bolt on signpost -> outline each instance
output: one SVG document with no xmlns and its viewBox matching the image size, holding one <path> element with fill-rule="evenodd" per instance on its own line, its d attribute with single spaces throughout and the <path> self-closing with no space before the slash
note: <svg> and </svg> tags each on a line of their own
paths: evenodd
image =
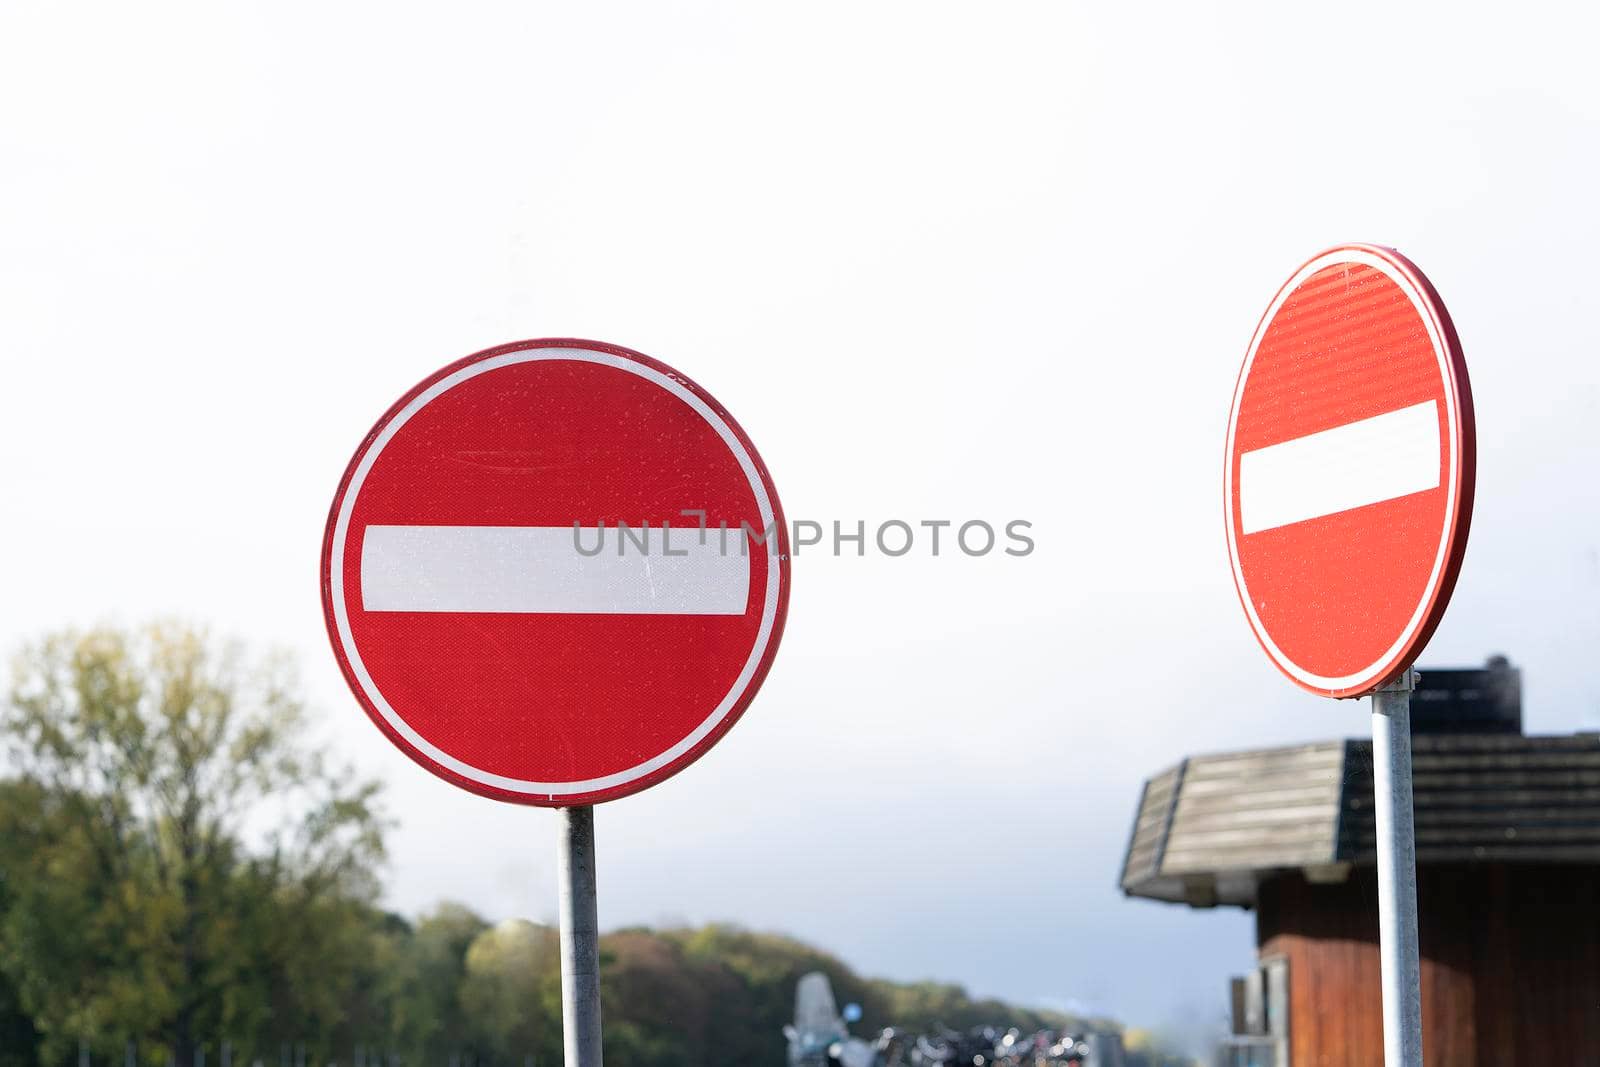
<svg viewBox="0 0 1600 1067">
<path fill-rule="evenodd" d="M 329 514 L 322 554 L 322 593 L 329 638 L 348 684 L 375 725 L 412 760 L 458 787 L 499 800 L 562 809 L 558 865 L 564 1044 L 567 1067 L 600 1067 L 602 1054 L 593 806 L 655 785 L 699 758 L 736 723 L 765 679 L 782 635 L 789 589 L 789 542 L 775 487 L 747 435 L 707 392 L 671 368 L 630 350 L 597 342 L 559 339 L 518 342 L 475 354 L 441 369 L 402 396 L 375 425 L 349 463 Z"/>
<path fill-rule="evenodd" d="M 1293 683 L 1332 699 L 1371 696 L 1385 1062 L 1391 1067 L 1415 1067 L 1423 1063 L 1409 707 L 1416 676 L 1411 667 L 1445 612 L 1464 554 L 1472 510 L 1475 470 L 1475 428 L 1467 372 L 1457 335 L 1441 299 L 1419 269 L 1392 249 L 1346 244 L 1313 257 L 1281 287 L 1256 329 L 1238 379 L 1228 429 L 1224 481 L 1227 542 L 1236 587 L 1250 627 L 1270 659 Z"/>
</svg>

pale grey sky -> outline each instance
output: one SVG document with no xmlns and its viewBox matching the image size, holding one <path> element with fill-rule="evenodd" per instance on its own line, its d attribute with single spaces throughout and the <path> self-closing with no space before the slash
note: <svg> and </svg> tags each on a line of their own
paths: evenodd
<svg viewBox="0 0 1600 1067">
<path fill-rule="evenodd" d="M 688 773 L 599 812 L 603 924 L 720 919 L 800 934 L 875 975 L 943 978 L 1030 1002 L 1084 1004 L 1146 1025 L 1221 1014 L 1227 976 L 1251 958 L 1251 918 L 1124 901 L 1114 884 L 1141 779 L 1188 753 L 1365 732 L 1365 708 L 1302 695 L 1255 648 L 1229 580 L 1220 509 L 1221 449 L 1234 378 L 1258 316 L 1283 278 L 1318 249 L 1348 239 L 1394 244 L 1440 288 L 1464 340 L 1479 417 L 1477 520 L 1453 607 L 1422 662 L 1470 664 L 1503 650 L 1525 667 L 1530 729 L 1600 727 L 1599 381 L 1596 315 L 1600 108 L 1593 9 L 1577 5 L 986 4 L 156 4 L 7 4 L 0 14 L 0 639 L 8 646 L 57 625 L 178 613 L 299 654 L 332 744 L 387 781 L 397 817 L 388 902 L 410 913 L 456 897 L 492 916 L 554 914 L 553 816 L 458 793 L 391 750 L 350 699 L 326 646 L 316 585 L 322 523 L 343 466 L 373 420 L 410 385 L 446 362 L 506 339 L 560 335 L 610 339 L 671 363 L 709 388 L 748 429 L 796 519 L 1031 519 L 1038 548 L 1030 558 L 800 556 L 785 646 L 743 723 Z"/>
</svg>

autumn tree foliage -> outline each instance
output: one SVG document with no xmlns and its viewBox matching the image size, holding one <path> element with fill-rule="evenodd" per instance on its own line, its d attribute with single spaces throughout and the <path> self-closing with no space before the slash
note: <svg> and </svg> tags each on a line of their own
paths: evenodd
<svg viewBox="0 0 1600 1067">
<path fill-rule="evenodd" d="M 184 626 L 163 624 L 132 631 L 107 628 L 53 634 L 20 651 L 0 718 L 0 1067 L 68 1067 L 86 1050 L 96 1066 L 124 1063 L 130 1049 L 145 1067 L 220 1065 L 225 1046 L 233 1064 L 378 1067 L 553 1067 L 560 1062 L 560 974 L 556 930 L 521 918 L 493 924 L 461 905 L 446 903 L 412 921 L 377 905 L 385 824 L 377 787 L 332 764 L 312 742 L 292 664 Z M 632 1067 L 743 1067 L 784 1062 L 783 1026 L 793 1018 L 795 985 L 810 970 L 828 974 L 839 1002 L 862 1005 L 861 1033 L 888 1024 L 926 1029 L 990 1024 L 1031 1029 L 1081 1024 L 1081 1020 L 971 997 L 957 985 L 869 980 L 822 950 L 785 936 L 711 924 L 700 928 L 615 930 L 601 940 L 602 994 L 608 1059 Z"/>
<path fill-rule="evenodd" d="M 132 632 L 109 629 L 55 634 L 21 650 L 0 718 L 11 774 L 0 811 L 5 892 L 0 923 L 0 972 L 37 1032 L 43 1058 L 57 1060 L 82 1042 L 119 1057 L 132 1039 L 148 1057 L 191 1062 L 198 1041 L 216 1034 L 300 1033 L 334 1035 L 366 952 L 374 870 L 384 854 L 376 784 L 354 781 L 306 744 L 301 701 L 289 663 L 280 657 L 249 657 L 242 647 L 165 623 Z"/>
</svg>

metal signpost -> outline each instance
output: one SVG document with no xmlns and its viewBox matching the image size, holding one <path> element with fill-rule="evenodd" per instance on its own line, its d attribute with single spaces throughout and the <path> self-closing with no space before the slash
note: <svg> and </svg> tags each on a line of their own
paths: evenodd
<svg viewBox="0 0 1600 1067">
<path fill-rule="evenodd" d="M 398 400 L 369 432 L 344 473 L 326 525 L 321 572 L 324 612 L 333 649 L 351 689 L 375 725 L 412 760 L 453 785 L 503 801 L 562 808 L 559 873 L 564 1040 L 568 1067 L 600 1067 L 601 1047 L 593 805 L 638 792 L 680 771 L 720 739 L 744 713 L 770 668 L 782 634 L 789 590 L 789 542 L 776 490 L 752 444 L 731 416 L 705 391 L 667 366 L 627 349 L 586 340 L 523 341 L 478 353 L 441 369 Z"/>
<path fill-rule="evenodd" d="M 1392 249 L 1347 244 L 1309 260 L 1282 286 L 1259 323 L 1238 378 L 1229 424 L 1224 479 L 1227 540 L 1234 579 L 1249 624 L 1271 661 L 1298 686 L 1329 698 L 1372 696 L 1380 941 L 1386 1060 L 1389 1067 L 1418 1067 L 1422 1062 L 1409 704 L 1416 674 L 1410 669 L 1444 614 L 1464 554 L 1473 502 L 1475 442 L 1472 402 L 1460 344 L 1443 302 L 1419 269 Z"/>
</svg>

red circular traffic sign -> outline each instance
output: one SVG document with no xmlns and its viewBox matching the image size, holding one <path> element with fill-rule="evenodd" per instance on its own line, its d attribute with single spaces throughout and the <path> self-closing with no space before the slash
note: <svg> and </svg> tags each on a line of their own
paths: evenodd
<svg viewBox="0 0 1600 1067">
<path fill-rule="evenodd" d="M 589 341 L 554 339 L 513 343 L 472 355 L 435 373 L 396 402 L 369 433 L 344 473 L 327 522 L 322 559 L 322 590 L 329 637 L 346 679 L 373 722 L 413 760 L 460 787 L 502 800 L 549 806 L 592 804 L 631 794 L 667 778 L 703 754 L 738 720 L 768 672 L 783 631 L 789 587 L 789 543 L 776 490 L 753 445 L 730 415 L 706 391 L 665 365 L 624 348 Z"/>
<path fill-rule="evenodd" d="M 1239 375 L 1228 428 L 1224 487 L 1227 537 L 1235 584 L 1249 622 L 1263 649 L 1284 674 L 1307 690 L 1331 697 L 1361 696 L 1378 689 L 1409 667 L 1441 619 L 1459 571 L 1470 523 L 1475 473 L 1475 432 L 1468 376 L 1457 336 L 1441 299 L 1419 269 L 1392 249 L 1347 244 L 1308 260 L 1281 288 L 1259 323 Z"/>
</svg>

